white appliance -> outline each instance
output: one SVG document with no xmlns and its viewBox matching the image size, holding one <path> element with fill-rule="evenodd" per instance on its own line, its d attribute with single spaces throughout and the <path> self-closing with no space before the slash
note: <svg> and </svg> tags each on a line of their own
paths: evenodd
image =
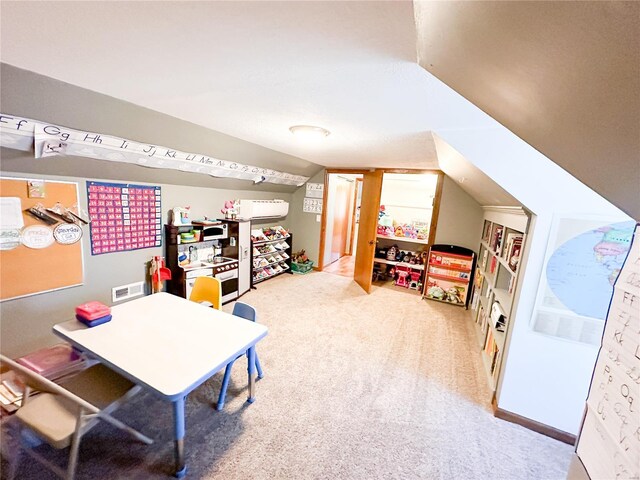
<svg viewBox="0 0 640 480">
<path fill-rule="evenodd" d="M 238 297 L 238 260 L 225 257 L 215 257 L 207 262 L 198 262 L 202 267 L 192 268 L 185 268 L 185 291 L 187 300 L 190 296 L 197 278 L 203 276 L 207 276 L 215 278 L 219 280 L 221 284 L 222 296 L 222 304 L 235 299 Z"/>
<path fill-rule="evenodd" d="M 224 257 L 216 257 L 214 260 L 213 277 L 219 280 L 221 284 L 222 296 L 222 304 L 238 298 L 239 283 L 238 280 L 239 276 L 238 261 L 235 259 Z"/>
<path fill-rule="evenodd" d="M 197 278 L 201 276 L 209 276 L 213 277 L 213 267 L 209 268 L 199 268 L 187 270 L 185 272 L 186 296 L 187 300 L 190 296 L 194 285 Z"/>
<path fill-rule="evenodd" d="M 238 234 L 238 253 L 239 267 L 238 290 L 238 295 L 241 295 L 250 290 L 251 286 L 252 266 L 251 257 L 251 239 L 250 235 L 251 225 L 250 221 L 239 221 L 238 224 L 239 229 Z"/>
<path fill-rule="evenodd" d="M 241 199 L 239 202 L 239 207 L 238 216 L 243 219 L 269 218 L 272 217 L 285 217 L 288 213 L 289 203 L 281 199 L 267 200 L 257 200 Z"/>
</svg>

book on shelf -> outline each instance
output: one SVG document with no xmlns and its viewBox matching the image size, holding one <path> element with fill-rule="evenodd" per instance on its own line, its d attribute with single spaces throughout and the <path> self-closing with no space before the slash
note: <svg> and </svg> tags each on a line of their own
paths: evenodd
<svg viewBox="0 0 640 480">
<path fill-rule="evenodd" d="M 492 256 L 491 262 L 490 265 L 490 273 L 495 273 L 498 261 L 496 256 Z"/>
<path fill-rule="evenodd" d="M 487 262 L 488 256 L 488 250 L 484 249 L 482 263 L 482 268 L 483 270 L 486 269 Z"/>
<path fill-rule="evenodd" d="M 482 240 L 483 240 L 488 243 L 490 239 L 491 235 L 491 231 L 492 225 L 490 221 L 486 220 L 484 222 L 484 227 L 483 231 Z"/>
<path fill-rule="evenodd" d="M 490 357 L 492 356 L 495 344 L 493 334 L 491 330 L 488 330 L 487 335 L 485 342 L 484 352 Z"/>
<path fill-rule="evenodd" d="M 497 379 L 498 374 L 499 370 L 499 365 L 502 354 L 502 350 L 497 350 L 494 355 L 492 361 L 490 371 L 494 379 Z"/>
<path fill-rule="evenodd" d="M 490 244 L 492 250 L 499 253 L 501 249 L 503 236 L 504 226 L 495 224 L 491 241 L 491 246 Z"/>
<path fill-rule="evenodd" d="M 483 314 L 481 318 L 482 323 L 481 324 L 481 332 L 483 333 L 487 333 L 489 329 L 488 326 L 489 328 L 488 320 L 486 315 L 483 311 Z"/>
<path fill-rule="evenodd" d="M 522 246 L 522 239 L 514 241 L 510 248 L 507 256 L 506 261 L 509 267 L 512 271 L 516 272 L 518 267 Z"/>
<path fill-rule="evenodd" d="M 472 310 L 477 310 L 477 309 L 479 302 L 479 291 L 476 289 L 474 289 L 472 296 L 471 303 L 470 301 L 470 306 Z"/>
<path fill-rule="evenodd" d="M 511 232 L 506 235 L 505 248 L 504 247 L 503 258 L 506 260 L 511 249 L 515 241 L 516 242 L 522 243 L 523 235 L 520 233 L 515 232 Z"/>
</svg>

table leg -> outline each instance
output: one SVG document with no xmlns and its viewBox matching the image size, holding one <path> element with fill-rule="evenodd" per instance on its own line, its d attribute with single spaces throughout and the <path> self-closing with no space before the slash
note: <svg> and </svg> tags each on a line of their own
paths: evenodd
<svg viewBox="0 0 640 480">
<path fill-rule="evenodd" d="M 185 397 L 180 397 L 173 402 L 175 437 L 175 456 L 176 468 L 174 476 L 180 478 L 185 477 L 187 468 L 185 464 L 184 453 L 185 418 Z"/>
<path fill-rule="evenodd" d="M 249 389 L 249 393 L 248 402 L 252 404 L 255 400 L 255 379 L 256 375 L 255 358 L 255 345 L 249 348 L 248 353 L 248 373 Z"/>
</svg>

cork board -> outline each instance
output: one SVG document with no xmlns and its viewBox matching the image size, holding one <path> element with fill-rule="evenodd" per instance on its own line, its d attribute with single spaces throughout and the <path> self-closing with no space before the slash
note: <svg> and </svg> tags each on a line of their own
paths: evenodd
<svg viewBox="0 0 640 480">
<path fill-rule="evenodd" d="M 63 245 L 56 242 L 46 248 L 35 249 L 20 245 L 10 250 L 0 250 L 0 301 L 83 284 L 82 240 L 70 245 Z M 53 207 L 57 201 L 68 207 L 79 202 L 78 195 L 78 187 L 76 183 L 45 181 L 45 198 L 29 198 L 27 180 L 0 178 L 0 197 L 18 197 L 21 202 L 22 216 L 25 228 L 31 225 L 46 225 L 23 211 L 39 203 L 46 207 Z M 87 227 L 82 227 L 83 235 L 87 234 Z"/>
</svg>

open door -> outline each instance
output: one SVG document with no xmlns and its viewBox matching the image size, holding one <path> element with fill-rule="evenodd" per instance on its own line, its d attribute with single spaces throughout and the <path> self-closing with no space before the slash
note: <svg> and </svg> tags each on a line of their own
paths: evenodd
<svg viewBox="0 0 640 480">
<path fill-rule="evenodd" d="M 382 170 L 377 170 L 372 172 L 363 173 L 362 194 L 359 229 L 357 240 L 356 255 L 354 273 L 354 279 L 368 294 L 371 288 L 378 218 L 378 213 L 381 193 L 383 172 Z"/>
</svg>

